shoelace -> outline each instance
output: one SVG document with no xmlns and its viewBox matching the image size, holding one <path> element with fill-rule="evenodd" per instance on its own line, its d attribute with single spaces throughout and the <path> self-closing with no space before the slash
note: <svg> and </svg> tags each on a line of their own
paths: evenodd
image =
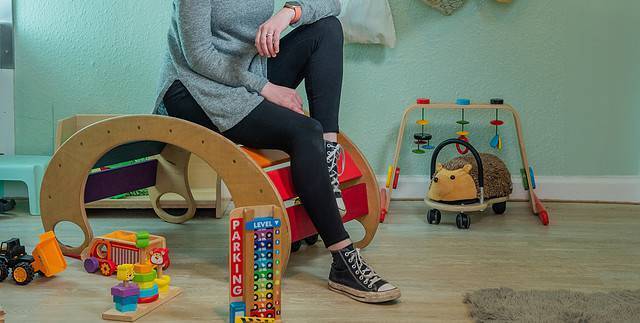
<svg viewBox="0 0 640 323">
<path fill-rule="evenodd" d="M 356 269 L 356 274 L 360 274 L 359 279 L 370 288 L 372 288 L 374 284 L 382 279 L 366 262 L 361 256 L 358 248 L 350 251 L 345 252 L 345 256 L 349 257 L 347 263 L 352 264 L 352 269 Z"/>
<path fill-rule="evenodd" d="M 341 163 L 340 172 L 338 172 L 337 161 L 343 152 L 342 146 L 336 143 L 335 144 L 331 143 L 326 145 L 330 150 L 327 151 L 327 163 L 329 167 L 329 174 L 331 178 L 331 184 L 335 187 L 339 187 L 339 182 L 338 178 L 344 173 L 345 165 L 345 158 L 341 158 Z"/>
</svg>

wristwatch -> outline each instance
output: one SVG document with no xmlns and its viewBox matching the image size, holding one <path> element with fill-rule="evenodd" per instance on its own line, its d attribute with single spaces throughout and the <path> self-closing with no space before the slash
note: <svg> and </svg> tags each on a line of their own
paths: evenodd
<svg viewBox="0 0 640 323">
<path fill-rule="evenodd" d="M 290 1 L 285 3 L 284 7 L 287 8 L 294 10 L 295 13 L 293 18 L 290 23 L 290 24 L 294 24 L 300 20 L 302 13 L 302 11 L 300 3 L 296 1 Z"/>
</svg>

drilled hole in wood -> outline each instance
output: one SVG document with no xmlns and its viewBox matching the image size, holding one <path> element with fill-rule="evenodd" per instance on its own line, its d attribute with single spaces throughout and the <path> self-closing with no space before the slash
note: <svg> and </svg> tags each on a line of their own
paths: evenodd
<svg viewBox="0 0 640 323">
<path fill-rule="evenodd" d="M 61 168 L 63 166 L 60 164 L 58 164 L 59 168 Z"/>
<path fill-rule="evenodd" d="M 52 199 L 52 196 L 50 195 L 48 195 L 48 199 Z"/>
<path fill-rule="evenodd" d="M 263 189 L 259 189 L 259 191 L 262 195 L 263 192 Z"/>
<path fill-rule="evenodd" d="M 137 129 L 140 130 L 141 128 L 141 126 L 137 126 Z"/>
<path fill-rule="evenodd" d="M 83 142 L 80 142 L 80 145 L 83 146 Z"/>
<path fill-rule="evenodd" d="M 109 130 L 107 130 L 107 134 L 110 134 L 112 132 Z"/>
<path fill-rule="evenodd" d="M 232 160 L 232 161 L 235 165 L 236 161 L 236 160 Z"/>
<path fill-rule="evenodd" d="M 203 140 L 200 142 L 203 144 L 206 142 Z"/>
<path fill-rule="evenodd" d="M 169 132 L 172 133 L 172 129 L 169 129 Z"/>
</svg>

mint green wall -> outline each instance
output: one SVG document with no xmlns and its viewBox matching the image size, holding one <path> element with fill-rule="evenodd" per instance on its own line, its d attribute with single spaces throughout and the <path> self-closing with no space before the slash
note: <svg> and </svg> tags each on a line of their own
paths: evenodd
<svg viewBox="0 0 640 323">
<path fill-rule="evenodd" d="M 345 82 L 343 98 L 342 127 L 363 149 L 379 174 L 384 173 L 391 157 L 402 110 L 418 96 L 428 96 L 437 101 L 448 101 L 460 96 L 482 101 L 494 96 L 503 96 L 521 111 L 530 158 L 539 175 L 640 175 L 640 145 L 633 139 L 639 136 L 633 130 L 640 121 L 640 50 L 637 33 L 640 16 L 640 2 L 633 0 L 616 1 L 617 6 L 597 0 L 516 0 L 508 7 L 490 1 L 470 0 L 464 8 L 450 17 L 444 17 L 418 0 L 390 0 L 399 37 L 397 49 L 386 49 L 376 46 L 348 45 L 345 52 Z M 53 121 L 78 113 L 147 113 L 155 100 L 155 85 L 169 17 L 170 1 L 144 0 L 77 1 L 69 0 L 16 0 L 16 118 L 17 152 L 22 153 L 52 153 Z M 472 111 L 469 116 L 473 142 L 482 150 L 487 150 L 492 130 L 488 125 L 491 115 Z M 457 113 L 431 113 L 433 132 L 438 141 L 454 135 Z M 518 157 L 512 123 L 503 129 L 505 149 L 501 154 L 516 173 Z M 427 158 L 411 155 L 406 145 L 401 164 L 404 174 L 425 174 Z"/>
</svg>

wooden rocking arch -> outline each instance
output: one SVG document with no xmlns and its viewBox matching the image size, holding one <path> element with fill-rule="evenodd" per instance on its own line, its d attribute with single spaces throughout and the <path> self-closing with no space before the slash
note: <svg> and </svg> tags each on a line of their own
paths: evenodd
<svg viewBox="0 0 640 323">
<path fill-rule="evenodd" d="M 155 176 L 148 185 L 151 201 L 158 216 L 168 222 L 181 223 L 192 218 L 196 211 L 195 202 L 190 190 L 187 173 L 190 153 L 198 156 L 217 172 L 227 186 L 236 207 L 260 205 L 274 205 L 286 210 L 285 204 L 268 174 L 248 153 L 226 138 L 204 127 L 179 119 L 154 115 L 131 115 L 113 117 L 90 125 L 72 135 L 54 154 L 44 175 L 41 196 L 42 221 L 45 231 L 54 230 L 57 224 L 66 221 L 76 224 L 84 233 L 84 241 L 78 246 L 68 246 L 60 243 L 63 253 L 67 255 L 79 255 L 93 239 L 93 232 L 86 215 L 84 203 L 110 196 L 97 194 L 95 198 L 88 200 L 92 192 L 85 192 L 90 171 L 102 162 L 106 166 L 106 154 L 135 143 L 148 142 L 160 145 L 161 154 L 140 151 L 136 158 L 157 155 L 148 166 L 157 167 Z M 379 221 L 380 201 L 376 179 L 366 160 L 349 139 L 341 135 L 339 139 L 362 174 L 345 186 L 367 185 L 366 214 L 356 218 L 365 228 L 365 237 L 356 244 L 362 248 L 367 246 L 375 235 Z M 159 198 L 166 193 L 177 193 L 187 201 L 188 209 L 185 214 L 178 216 L 170 215 L 159 207 Z M 290 239 L 283 239 L 283 260 L 286 265 L 290 249 Z M 283 237 L 290 237 L 290 225 L 288 217 L 284 217 Z M 108 184 L 104 189 L 109 190 Z"/>
</svg>

